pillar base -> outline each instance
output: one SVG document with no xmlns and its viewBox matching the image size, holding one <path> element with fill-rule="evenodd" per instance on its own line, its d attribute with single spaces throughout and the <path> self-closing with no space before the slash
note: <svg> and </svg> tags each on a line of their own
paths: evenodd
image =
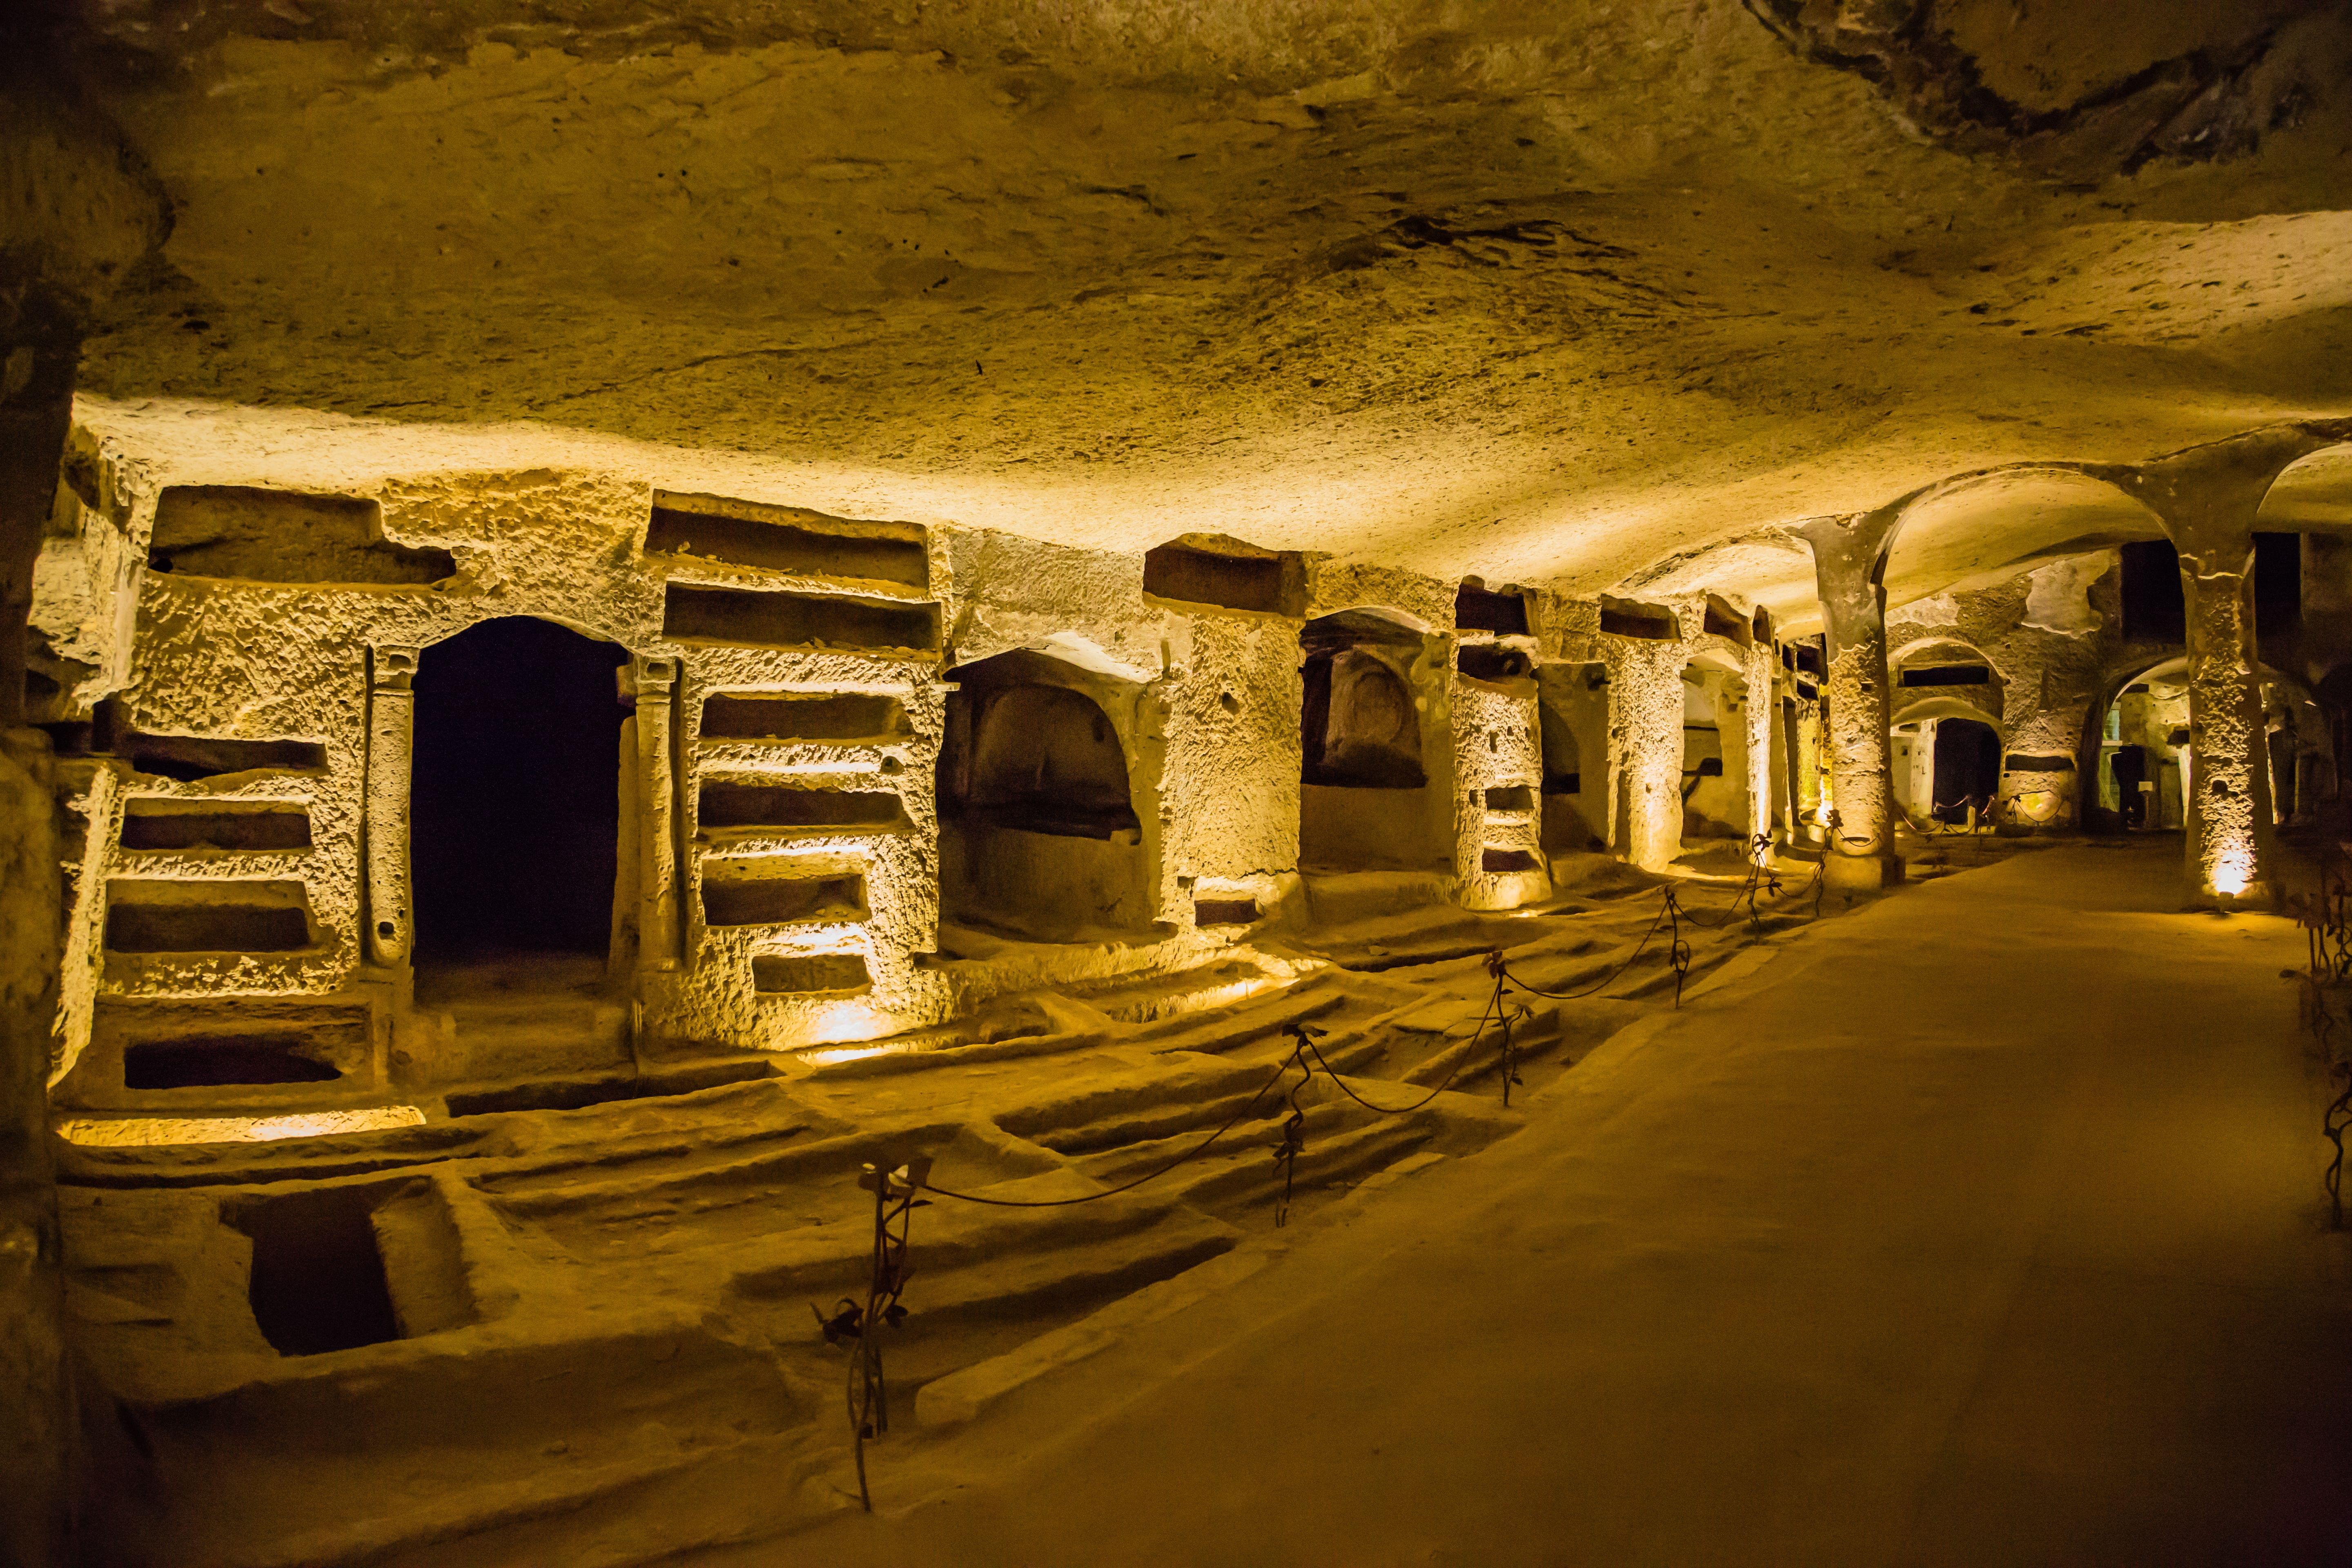
<svg viewBox="0 0 2352 1568">
<path fill-rule="evenodd" d="M 2282 906 L 2282 890 L 2267 881 L 2252 881 L 2234 892 L 2224 892 L 2210 886 L 2193 889 L 2186 909 L 2231 912 L 2276 912 Z"/>
<path fill-rule="evenodd" d="M 1854 856 L 1832 851 L 1822 858 L 1822 876 L 1827 890 L 1851 895 L 1877 893 L 1904 882 L 1906 862 L 1898 855 Z"/>
</svg>

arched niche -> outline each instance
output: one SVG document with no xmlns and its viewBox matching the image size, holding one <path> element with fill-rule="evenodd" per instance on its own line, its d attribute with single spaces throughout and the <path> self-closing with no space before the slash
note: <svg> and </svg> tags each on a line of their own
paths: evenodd
<svg viewBox="0 0 2352 1568">
<path fill-rule="evenodd" d="M 1300 858 L 1303 865 L 1329 869 L 1415 868 L 1448 863 L 1452 847 L 1441 829 L 1425 754 L 1431 730 L 1426 692 L 1433 676 L 1426 628 L 1400 612 L 1367 607 L 1341 611 L 1307 622 L 1299 633 L 1302 657 Z"/>
<path fill-rule="evenodd" d="M 1149 812 L 1139 811 L 1136 737 L 1142 686 L 1074 660 L 1034 650 L 1016 650 L 955 668 L 938 770 L 942 915 L 951 921 L 1055 940 L 1138 931 L 1152 924 L 1156 840 L 1147 844 Z"/>
</svg>

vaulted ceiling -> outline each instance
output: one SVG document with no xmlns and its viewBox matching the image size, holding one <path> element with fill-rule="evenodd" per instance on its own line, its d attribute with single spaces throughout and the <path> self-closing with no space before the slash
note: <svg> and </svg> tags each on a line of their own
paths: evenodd
<svg viewBox="0 0 2352 1568">
<path fill-rule="evenodd" d="M 2026 462 L 2131 461 L 2265 423 L 2352 409 L 2352 3 L 2204 0 L 75 0 L 56 39 L 64 70 L 123 126 L 173 199 L 174 232 L 85 353 L 88 409 L 181 471 L 303 483 L 423 466 L 616 462 L 652 478 L 860 514 L 954 521 L 1129 550 L 1190 530 L 1589 592 L 1647 581 L 1762 585 L 1789 562 L 1772 531 L 1802 516 L 1869 508 L 1951 475 Z M 2139 524 L 2127 510 L 2057 479 L 1967 486 L 1901 580 L 1932 584 Z M 2352 476 L 2340 465 L 2298 492 L 2308 516 L 2342 521 Z"/>
</svg>

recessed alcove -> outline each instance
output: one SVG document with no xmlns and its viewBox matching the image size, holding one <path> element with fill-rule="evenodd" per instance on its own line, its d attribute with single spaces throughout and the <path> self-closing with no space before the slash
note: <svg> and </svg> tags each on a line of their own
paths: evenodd
<svg viewBox="0 0 2352 1568">
<path fill-rule="evenodd" d="M 1121 717 L 1129 721 L 1140 691 L 1132 684 L 1042 652 L 1018 650 L 956 668 L 937 775 L 940 821 L 942 910 L 956 921 L 1042 934 L 1139 929 L 1154 919 L 1150 862 Z"/>
<path fill-rule="evenodd" d="M 1345 870 L 1410 868 L 1439 865 L 1450 852 L 1442 792 L 1432 791 L 1425 754 L 1423 704 L 1414 686 L 1432 680 L 1426 631 L 1395 612 L 1359 608 L 1307 622 L 1299 636 L 1302 655 L 1300 856 L 1302 865 Z M 1435 679 L 1445 676 L 1443 661 L 1435 664 Z"/>
</svg>

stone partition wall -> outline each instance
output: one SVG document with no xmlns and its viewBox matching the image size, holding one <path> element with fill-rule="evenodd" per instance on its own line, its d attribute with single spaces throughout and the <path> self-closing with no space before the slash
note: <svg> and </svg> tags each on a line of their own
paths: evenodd
<svg viewBox="0 0 2352 1568">
<path fill-rule="evenodd" d="M 2116 552 L 2104 551 L 2063 557 L 1987 587 L 1937 595 L 1889 611 L 1887 619 L 1893 724 L 1933 717 L 1974 717 L 1992 724 L 2001 738 L 2002 763 L 1994 820 L 2008 827 L 2055 829 L 2077 826 L 2084 800 L 2096 790 L 2080 777 L 2081 738 L 2120 628 Z M 1930 658 L 1958 659 L 1965 652 L 1980 657 L 1994 674 L 1987 687 L 1904 686 L 1901 670 Z"/>
<path fill-rule="evenodd" d="M 160 472 L 92 446 L 93 504 L 60 502 L 121 590 L 81 593 L 88 573 L 51 571 L 50 621 L 79 663 L 55 722 L 109 695 L 89 752 L 59 770 L 89 827 L 74 868 L 56 1075 L 94 1037 L 119 1057 L 130 1019 L 231 1002 L 316 1011 L 354 1074 L 435 1081 L 434 1030 L 386 1049 L 383 1021 L 413 1008 L 414 682 L 436 647 L 480 623 L 517 616 L 554 623 L 612 647 L 620 819 L 609 954 L 641 1040 L 793 1050 L 922 1028 L 1019 985 L 1191 963 L 1300 910 L 1302 626 L 1354 611 L 1397 627 L 1369 651 L 1411 696 L 1434 884 L 1470 907 L 1509 908 L 1549 895 L 1537 666 L 1571 666 L 1612 738 L 1591 747 L 1592 832 L 1656 868 L 1678 855 L 1682 667 L 1700 654 L 1747 681 L 1739 750 L 1755 815 L 1770 812 L 1770 647 L 1727 631 L 1732 606 L 1696 595 L 1662 606 L 1670 638 L 1619 636 L 1596 601 L 1478 586 L 1476 626 L 1455 626 L 1460 583 L 1190 533 L 1149 554 L 1072 549 L 986 529 L 844 520 L 761 501 L 669 492 L 599 470 L 394 476 L 315 496 Z M 938 786 L 959 671 L 991 681 L 1017 666 L 1084 699 L 1116 736 L 1135 821 L 1097 837 L 1005 828 L 1021 864 L 947 865 Z M 990 920 L 982 961 L 940 949 L 941 885 L 985 889 L 1116 873 L 1135 884 L 1066 931 Z"/>
</svg>

